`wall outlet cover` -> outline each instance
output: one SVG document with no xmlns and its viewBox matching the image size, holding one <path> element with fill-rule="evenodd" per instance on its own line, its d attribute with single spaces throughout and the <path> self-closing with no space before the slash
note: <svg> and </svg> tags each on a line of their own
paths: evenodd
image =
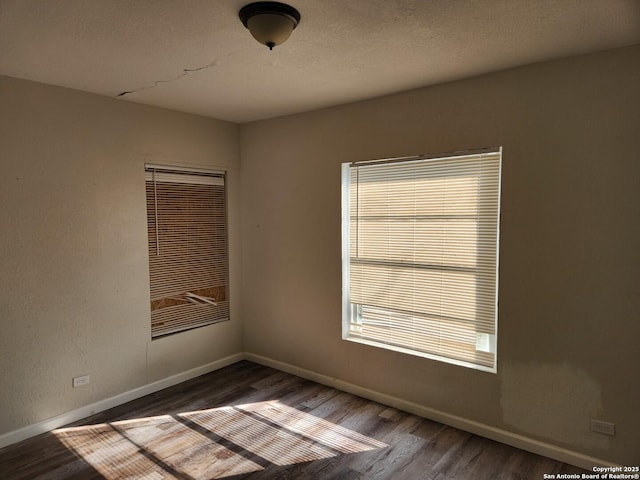
<svg viewBox="0 0 640 480">
<path fill-rule="evenodd" d="M 601 420 L 591 419 L 591 431 L 611 436 L 615 436 L 615 424 Z"/>
<path fill-rule="evenodd" d="M 79 377 L 74 377 L 72 382 L 73 388 L 86 385 L 90 383 L 90 376 L 91 375 L 87 374 L 86 375 L 78 376 Z"/>
</svg>

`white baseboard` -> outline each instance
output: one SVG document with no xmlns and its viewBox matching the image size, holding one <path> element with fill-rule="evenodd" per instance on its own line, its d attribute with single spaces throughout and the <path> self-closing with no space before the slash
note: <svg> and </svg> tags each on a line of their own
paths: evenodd
<svg viewBox="0 0 640 480">
<path fill-rule="evenodd" d="M 488 425 L 444 412 L 375 391 L 309 370 L 269 358 L 245 352 L 244 358 L 250 361 L 267 366 L 350 393 L 435 421 L 536 454 L 540 455 L 591 471 L 594 466 L 620 466 L 611 462 L 586 455 Z"/>
<path fill-rule="evenodd" d="M 74 410 L 10 432 L 0 435 L 0 448 L 52 430 L 97 413 L 169 387 L 235 363 L 245 358 L 244 353 L 238 353 L 221 359 L 154 382 Z"/>
<path fill-rule="evenodd" d="M 319 373 L 266 357 L 249 353 L 238 353 L 221 359 L 140 387 L 25 427 L 0 435 L 0 448 L 52 430 L 97 413 L 227 366 L 244 359 L 267 366 L 350 393 L 429 419 L 493 440 L 524 450 L 591 471 L 594 466 L 620 466 L 611 462 L 586 455 L 481 423 L 424 406 L 372 390 Z"/>
</svg>

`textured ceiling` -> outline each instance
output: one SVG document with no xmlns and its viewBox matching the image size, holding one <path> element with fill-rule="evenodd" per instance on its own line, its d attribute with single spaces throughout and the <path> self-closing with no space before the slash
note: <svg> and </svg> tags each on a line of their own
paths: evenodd
<svg viewBox="0 0 640 480">
<path fill-rule="evenodd" d="M 237 11 L 251 0 L 0 0 L 0 74 L 106 95 L 128 101 L 154 105 L 236 122 L 245 122 L 330 106 L 486 73 L 535 62 L 640 43 L 640 0 L 290 0 L 303 16 L 300 24 L 287 42 L 271 51 L 257 43 L 239 21 Z"/>
</svg>

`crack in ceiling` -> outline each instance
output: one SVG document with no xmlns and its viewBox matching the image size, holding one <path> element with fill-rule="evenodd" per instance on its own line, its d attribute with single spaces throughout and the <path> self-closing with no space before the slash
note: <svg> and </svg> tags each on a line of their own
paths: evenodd
<svg viewBox="0 0 640 480">
<path fill-rule="evenodd" d="M 153 85 L 148 85 L 140 87 L 135 89 L 129 90 L 124 91 L 116 95 L 115 94 L 115 98 L 121 97 L 138 92 L 154 88 L 161 84 L 166 83 L 170 83 L 175 81 L 192 73 L 204 70 L 210 68 L 214 66 L 218 63 L 218 60 L 215 60 L 201 67 L 191 68 L 184 68 L 182 73 L 173 78 L 166 80 L 160 80 L 154 81 Z"/>
</svg>

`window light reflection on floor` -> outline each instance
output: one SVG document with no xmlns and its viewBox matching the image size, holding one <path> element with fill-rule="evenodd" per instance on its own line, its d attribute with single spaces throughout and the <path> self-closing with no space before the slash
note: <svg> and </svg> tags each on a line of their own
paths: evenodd
<svg viewBox="0 0 640 480">
<path fill-rule="evenodd" d="M 53 430 L 54 435 L 68 448 L 76 453 L 108 480 L 124 478 L 138 480 L 172 479 L 189 478 L 194 480 L 215 479 L 258 471 L 271 464 L 283 466 L 383 448 L 388 446 L 374 439 L 275 401 L 263 402 L 182 413 L 173 416 L 165 415 Z"/>
<path fill-rule="evenodd" d="M 325 446 L 341 453 L 355 453 L 378 448 L 385 448 L 386 444 L 361 434 L 285 405 L 279 402 L 262 402 L 235 407 L 236 409 L 254 414 L 256 417 L 321 443 Z"/>
</svg>

